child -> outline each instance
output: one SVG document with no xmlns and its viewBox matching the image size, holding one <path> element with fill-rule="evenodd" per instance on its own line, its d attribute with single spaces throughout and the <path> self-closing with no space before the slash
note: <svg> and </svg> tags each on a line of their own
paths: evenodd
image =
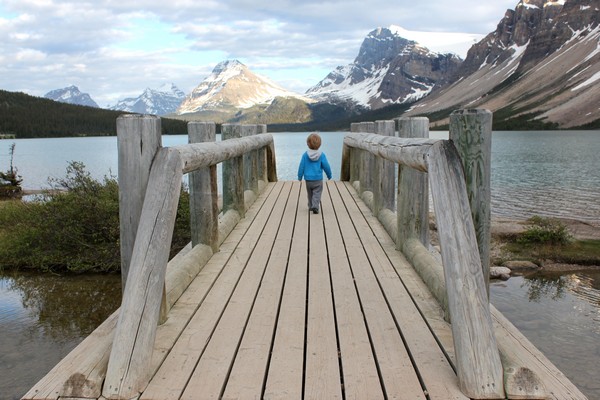
<svg viewBox="0 0 600 400">
<path fill-rule="evenodd" d="M 324 171 L 330 180 L 332 175 L 329 163 L 324 153 L 319 150 L 321 143 L 321 137 L 316 133 L 311 133 L 307 138 L 307 144 L 309 148 L 302 156 L 298 171 L 298 181 L 305 177 L 308 199 L 308 207 L 314 214 L 318 214 L 323 185 L 323 176 L 322 172 Z"/>
</svg>

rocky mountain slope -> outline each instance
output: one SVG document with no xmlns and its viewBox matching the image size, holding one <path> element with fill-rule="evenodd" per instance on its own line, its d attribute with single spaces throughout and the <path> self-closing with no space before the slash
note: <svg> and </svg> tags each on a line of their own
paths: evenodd
<svg viewBox="0 0 600 400">
<path fill-rule="evenodd" d="M 465 60 L 457 71 L 452 83 L 431 93 L 428 97 L 418 102 L 406 115 L 428 115 L 434 124 L 445 124 L 449 113 L 456 108 L 486 108 L 495 112 L 494 121 L 503 120 L 506 127 L 518 129 L 521 124 L 539 123 L 546 127 L 568 128 L 585 125 L 600 120 L 600 4 L 597 0 L 520 0 L 515 10 L 508 10 L 494 31 L 470 49 Z"/>
<path fill-rule="evenodd" d="M 80 105 L 94 107 L 99 108 L 98 104 L 94 101 L 88 93 L 82 93 L 77 86 L 73 85 L 65 88 L 52 90 L 44 95 L 44 99 L 45 98 L 69 104 Z"/>
<path fill-rule="evenodd" d="M 416 42 L 402 37 L 400 32 L 386 28 L 377 28 L 368 34 L 362 44 L 358 55 L 352 64 L 338 67 L 319 83 L 308 90 L 306 95 L 317 100 L 332 103 L 351 102 L 366 109 L 378 109 L 389 105 L 413 102 L 427 95 L 435 88 L 447 84 L 457 71 L 462 59 L 453 54 L 441 54 L 432 52 Z"/>
<path fill-rule="evenodd" d="M 172 83 L 165 84 L 156 89 L 147 88 L 141 95 L 136 98 L 127 98 L 120 101 L 109 109 L 144 114 L 165 115 L 175 112 L 185 98 L 185 94 Z"/>
<path fill-rule="evenodd" d="M 255 114 L 272 106 L 275 99 L 280 99 L 275 105 L 283 103 L 284 99 L 293 100 L 299 100 L 303 103 L 311 103 L 312 100 L 299 94 L 288 91 L 266 78 L 252 72 L 247 66 L 236 60 L 228 60 L 218 64 L 213 70 L 211 74 L 192 91 L 178 108 L 176 114 L 182 117 L 191 119 L 209 116 L 220 122 L 230 120 L 235 117 L 239 120 L 241 115 L 248 113 Z M 300 117 L 301 121 L 306 118 Z"/>
</svg>

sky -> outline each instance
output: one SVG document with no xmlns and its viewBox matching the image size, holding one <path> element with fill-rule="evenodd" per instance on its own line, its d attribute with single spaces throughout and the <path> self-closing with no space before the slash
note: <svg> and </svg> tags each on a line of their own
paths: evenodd
<svg viewBox="0 0 600 400">
<path fill-rule="evenodd" d="M 82 92 L 87 93 L 103 108 L 127 97 L 137 97 L 147 88 L 157 88 L 166 83 L 173 83 L 187 95 L 208 76 L 218 62 L 235 58 L 255 72 L 269 78 L 285 88 L 300 93 L 315 85 L 337 66 L 350 64 L 358 54 L 361 43 L 368 33 L 378 27 L 397 26 L 414 35 L 415 39 L 436 52 L 455 52 L 464 58 L 471 43 L 494 31 L 507 9 L 515 9 L 518 0 L 282 0 L 0 0 L 0 89 L 42 96 L 51 90 L 76 85 Z"/>
</svg>

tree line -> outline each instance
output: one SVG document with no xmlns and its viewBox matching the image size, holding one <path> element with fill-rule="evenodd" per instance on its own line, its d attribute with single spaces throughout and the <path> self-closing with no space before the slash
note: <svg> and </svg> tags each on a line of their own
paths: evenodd
<svg viewBox="0 0 600 400">
<path fill-rule="evenodd" d="M 115 111 L 98 108 L 68 104 L 29 95 L 23 93 L 0 90 L 0 134 L 7 135 L 13 135 L 17 138 L 32 138 L 90 136 L 116 136 L 116 118 L 124 113 L 123 111 Z M 187 134 L 187 121 L 162 118 L 161 123 L 163 134 Z"/>
</svg>

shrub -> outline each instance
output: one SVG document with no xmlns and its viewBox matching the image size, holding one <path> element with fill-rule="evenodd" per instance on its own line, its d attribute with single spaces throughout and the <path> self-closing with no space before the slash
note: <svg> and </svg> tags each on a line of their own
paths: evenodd
<svg viewBox="0 0 600 400">
<path fill-rule="evenodd" d="M 92 178 L 81 162 L 71 162 L 67 168 L 66 178 L 51 180 L 52 189 L 33 201 L 27 202 L 10 202 L 0 209 L 0 267 L 32 267 L 37 269 L 58 271 L 62 270 L 75 271 L 120 271 L 120 261 L 118 194 L 118 183 L 115 177 L 106 177 L 100 182 Z M 189 240 L 189 213 L 189 202 L 187 193 L 182 191 L 173 243 L 175 247 L 182 248 Z"/>
<path fill-rule="evenodd" d="M 535 216 L 527 220 L 528 226 L 524 233 L 521 234 L 517 240 L 520 244 L 539 244 L 562 245 L 568 244 L 572 239 L 572 238 L 565 225 L 556 219 Z"/>
</svg>

